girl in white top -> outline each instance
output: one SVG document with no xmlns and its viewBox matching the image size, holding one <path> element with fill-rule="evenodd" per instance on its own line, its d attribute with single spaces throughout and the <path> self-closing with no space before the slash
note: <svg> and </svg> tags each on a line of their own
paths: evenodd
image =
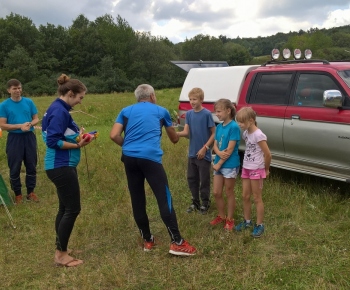
<svg viewBox="0 0 350 290">
<path fill-rule="evenodd" d="M 257 127 L 255 111 L 250 107 L 243 107 L 237 112 L 236 119 L 239 126 L 243 131 L 243 136 L 246 146 L 243 162 L 242 174 L 243 202 L 244 220 L 234 228 L 238 231 L 251 227 L 252 227 L 251 216 L 251 194 L 253 196 L 256 209 L 257 221 L 253 229 L 252 236 L 255 237 L 259 237 L 263 234 L 264 230 L 263 220 L 264 216 L 264 205 L 262 199 L 263 180 L 269 175 L 269 169 L 271 161 L 271 154 L 267 142 L 266 135 Z"/>
</svg>

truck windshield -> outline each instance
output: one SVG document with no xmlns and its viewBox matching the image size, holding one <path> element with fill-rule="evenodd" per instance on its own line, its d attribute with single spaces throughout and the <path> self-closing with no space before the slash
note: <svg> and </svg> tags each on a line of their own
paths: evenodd
<svg viewBox="0 0 350 290">
<path fill-rule="evenodd" d="M 344 70 L 342 71 L 338 71 L 339 76 L 342 78 L 349 88 L 350 88 L 350 70 Z"/>
</svg>

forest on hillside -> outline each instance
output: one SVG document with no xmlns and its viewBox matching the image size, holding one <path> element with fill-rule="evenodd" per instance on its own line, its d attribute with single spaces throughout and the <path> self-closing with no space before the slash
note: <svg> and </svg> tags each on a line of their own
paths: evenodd
<svg viewBox="0 0 350 290">
<path fill-rule="evenodd" d="M 10 78 L 17 78 L 22 82 L 25 95 L 30 96 L 51 95 L 55 94 L 57 89 L 56 80 L 61 73 L 80 79 L 86 84 L 90 93 L 103 93 L 133 91 L 136 86 L 141 83 L 151 83 L 156 89 L 178 87 L 182 86 L 187 73 L 169 62 L 175 60 L 182 60 L 227 61 L 229 65 L 241 65 L 261 62 L 262 57 L 268 58 L 272 48 L 282 49 L 286 47 L 290 49 L 300 48 L 303 52 L 307 47 L 313 51 L 313 57 L 331 60 L 343 60 L 350 59 L 350 25 L 328 29 L 311 29 L 307 31 L 301 30 L 297 32 L 281 33 L 266 37 L 248 38 L 229 38 L 223 35 L 216 37 L 200 34 L 183 42 L 174 44 L 166 37 L 152 35 L 148 32 L 139 32 L 134 30 L 125 19 L 119 15 L 115 18 L 107 14 L 90 21 L 82 14 L 77 16 L 70 27 L 56 26 L 51 24 L 36 26 L 30 18 L 12 13 L 4 18 L 0 18 L 0 84 L 0 97 L 7 96 L 6 83 Z"/>
</svg>

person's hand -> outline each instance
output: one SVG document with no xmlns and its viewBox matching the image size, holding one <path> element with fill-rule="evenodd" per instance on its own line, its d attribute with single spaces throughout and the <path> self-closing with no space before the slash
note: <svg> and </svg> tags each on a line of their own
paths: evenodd
<svg viewBox="0 0 350 290">
<path fill-rule="evenodd" d="M 222 167 L 218 164 L 214 164 L 213 166 L 213 170 L 217 171 Z"/>
<path fill-rule="evenodd" d="M 219 154 L 218 154 L 220 158 L 221 159 L 225 160 L 229 158 L 230 156 L 230 154 L 226 152 L 226 148 L 225 150 L 219 152 Z"/>
<path fill-rule="evenodd" d="M 27 123 L 23 123 L 21 127 L 21 129 L 23 132 L 30 131 L 31 125 L 31 123 L 29 122 L 25 122 Z"/>
<path fill-rule="evenodd" d="M 95 138 L 92 136 L 88 136 L 90 135 L 86 134 L 84 139 L 82 135 L 80 142 L 79 143 L 81 147 L 85 146 L 91 143 Z"/>
<path fill-rule="evenodd" d="M 266 177 L 267 177 L 271 174 L 270 173 L 269 169 L 266 170 L 265 168 Z"/>
<path fill-rule="evenodd" d="M 206 151 L 207 151 L 205 147 L 202 148 L 198 151 L 196 155 L 197 155 L 197 159 L 203 159 L 205 157 L 206 153 Z"/>
</svg>

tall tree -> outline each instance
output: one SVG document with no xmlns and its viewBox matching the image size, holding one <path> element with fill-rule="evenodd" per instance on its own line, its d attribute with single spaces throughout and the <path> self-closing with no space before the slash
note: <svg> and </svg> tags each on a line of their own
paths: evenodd
<svg viewBox="0 0 350 290">
<path fill-rule="evenodd" d="M 128 71 L 128 75 L 140 80 L 149 82 L 156 87 L 161 87 L 161 85 L 170 85 L 172 81 L 172 75 L 175 67 L 169 61 L 175 58 L 172 47 L 169 46 L 167 39 L 152 36 L 149 32 L 136 33 L 137 40 L 131 53 L 132 59 L 133 60 Z"/>
<path fill-rule="evenodd" d="M 32 56 L 35 50 L 35 41 L 39 35 L 38 31 L 32 20 L 26 17 L 16 14 L 12 13 L 7 15 L 5 19 L 0 19 L 0 68 L 3 63 L 8 53 L 14 49 L 16 45 L 19 45 L 26 49 L 27 53 Z"/>
<path fill-rule="evenodd" d="M 225 60 L 227 61 L 229 65 L 233 66 L 234 65 L 244 65 L 249 64 L 252 58 L 246 48 L 240 45 L 236 44 L 232 42 L 228 42 L 224 44 Z"/>
<path fill-rule="evenodd" d="M 30 81 L 38 76 L 38 69 L 37 65 L 34 60 L 30 57 L 29 53 L 20 45 L 17 45 L 13 50 L 8 53 L 7 57 L 4 62 L 4 68 L 11 72 L 7 78 L 11 78 L 11 77 L 19 79 L 21 82 L 25 83 Z"/>
<path fill-rule="evenodd" d="M 333 42 L 333 46 L 335 47 L 339 47 L 346 48 L 349 50 L 350 50 L 350 33 L 341 32 L 337 32 L 331 35 L 331 37 Z"/>
<path fill-rule="evenodd" d="M 182 46 L 182 56 L 183 60 L 190 60 L 217 61 L 224 60 L 224 54 L 223 43 L 220 39 L 207 35 L 199 34 L 189 40 L 186 39 Z"/>
<path fill-rule="evenodd" d="M 332 46 L 332 41 L 331 37 L 322 32 L 318 30 L 317 29 L 314 33 L 313 32 L 309 38 L 308 45 L 308 46 L 311 50 L 316 52 L 318 49 L 329 48 Z"/>
<path fill-rule="evenodd" d="M 99 63 L 105 54 L 104 47 L 95 24 L 91 22 L 83 15 L 79 15 L 73 22 L 72 26 L 69 29 L 69 34 L 72 46 L 72 47 L 63 60 L 63 66 L 69 68 L 71 73 L 82 76 L 88 76 L 93 75 L 96 73 Z"/>
<path fill-rule="evenodd" d="M 36 42 L 36 51 L 34 56 L 38 65 L 40 70 L 43 71 L 47 75 L 54 73 L 65 72 L 69 72 L 69 66 L 65 67 L 63 64 L 63 61 L 68 53 L 73 49 L 73 46 L 67 29 L 62 26 L 57 26 L 50 24 L 45 25 L 47 26 L 39 25 L 39 36 Z"/>
<path fill-rule="evenodd" d="M 103 45 L 106 55 L 112 56 L 114 61 L 114 65 L 118 68 L 126 72 L 127 71 L 131 61 L 130 56 L 131 51 L 136 39 L 134 31 L 125 19 L 124 19 L 118 15 L 115 21 L 111 15 L 106 14 L 105 16 L 99 17 L 95 20 L 96 29 Z"/>
</svg>

